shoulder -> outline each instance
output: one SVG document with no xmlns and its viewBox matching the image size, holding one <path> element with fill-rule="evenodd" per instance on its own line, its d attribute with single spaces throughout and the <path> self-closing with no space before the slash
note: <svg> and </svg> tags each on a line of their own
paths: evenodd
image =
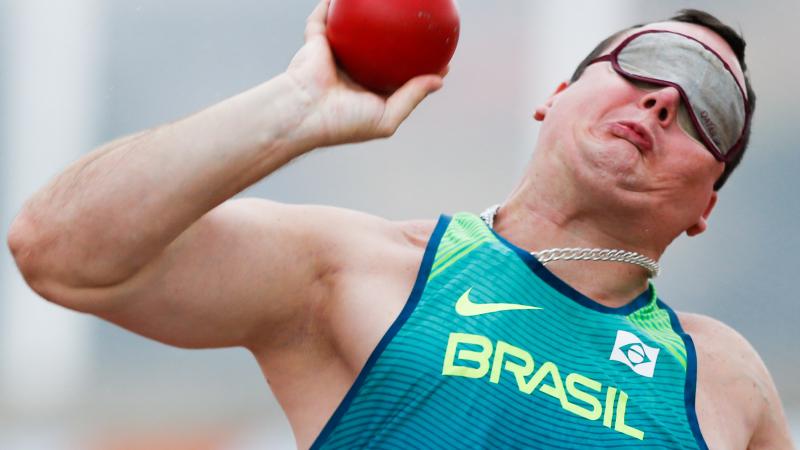
<svg viewBox="0 0 800 450">
<path fill-rule="evenodd" d="M 685 332 L 692 336 L 695 343 L 699 350 L 715 350 L 727 349 L 735 354 L 730 356 L 748 360 L 759 359 L 758 355 L 751 345 L 741 334 L 731 327 L 716 319 L 701 314 L 681 312 L 677 312 L 679 320 Z"/>
<path fill-rule="evenodd" d="M 678 317 L 685 332 L 692 337 L 697 355 L 698 405 L 705 399 L 709 408 L 726 410 L 737 417 L 728 417 L 727 423 L 736 425 L 747 431 L 748 448 L 790 448 L 787 423 L 775 385 L 767 368 L 758 353 L 745 337 L 731 327 L 718 320 L 704 315 L 678 312 Z"/>
<path fill-rule="evenodd" d="M 753 390 L 754 399 L 759 405 L 763 400 L 764 385 L 769 381 L 769 375 L 759 355 L 749 342 L 738 332 L 731 327 L 716 319 L 704 315 L 691 313 L 678 313 L 679 319 L 685 332 L 692 337 L 698 357 L 698 368 L 703 370 L 706 375 L 712 375 L 712 379 L 720 381 L 730 378 L 737 380 L 748 380 L 748 382 L 734 385 L 748 391 Z M 734 387 L 728 384 L 728 388 Z"/>
<path fill-rule="evenodd" d="M 763 405 L 769 377 L 767 370 L 757 352 L 742 335 L 731 327 L 716 319 L 703 315 L 691 313 L 678 313 L 679 319 L 685 332 L 690 335 L 694 343 L 697 355 L 698 375 L 698 386 L 703 389 L 718 388 L 724 389 L 731 399 L 739 400 L 742 404 L 739 408 L 758 409 Z"/>
</svg>

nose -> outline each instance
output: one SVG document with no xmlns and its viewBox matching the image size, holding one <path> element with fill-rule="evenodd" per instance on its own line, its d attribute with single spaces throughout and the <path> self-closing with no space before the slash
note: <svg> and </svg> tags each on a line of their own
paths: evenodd
<svg viewBox="0 0 800 450">
<path fill-rule="evenodd" d="M 674 87 L 668 86 L 647 93 L 640 101 L 640 106 L 651 111 L 656 116 L 658 121 L 663 127 L 667 127 L 676 119 L 681 100 L 680 93 Z"/>
</svg>

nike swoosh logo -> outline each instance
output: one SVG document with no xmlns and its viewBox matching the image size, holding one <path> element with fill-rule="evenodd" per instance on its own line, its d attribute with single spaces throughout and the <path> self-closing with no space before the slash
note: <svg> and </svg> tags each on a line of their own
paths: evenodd
<svg viewBox="0 0 800 450">
<path fill-rule="evenodd" d="M 472 288 L 469 288 L 457 301 L 455 305 L 455 309 L 458 314 L 464 316 L 474 316 L 502 311 L 519 310 L 541 310 L 542 308 L 533 306 L 509 303 L 495 303 L 477 304 L 472 302 L 469 297 Z"/>
</svg>

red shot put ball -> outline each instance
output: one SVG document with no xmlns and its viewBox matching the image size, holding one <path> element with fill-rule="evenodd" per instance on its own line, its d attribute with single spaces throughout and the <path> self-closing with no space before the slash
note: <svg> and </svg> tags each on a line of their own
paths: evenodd
<svg viewBox="0 0 800 450">
<path fill-rule="evenodd" d="M 327 22 L 327 37 L 339 66 L 357 83 L 379 94 L 389 94 L 415 76 L 426 74 L 438 74 L 446 67 L 455 52 L 460 30 L 460 22 L 455 0 L 332 0 L 329 8 Z"/>
</svg>

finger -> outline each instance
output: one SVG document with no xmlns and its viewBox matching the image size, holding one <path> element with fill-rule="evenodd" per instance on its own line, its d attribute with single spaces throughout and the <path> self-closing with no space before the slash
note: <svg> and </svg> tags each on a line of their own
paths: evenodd
<svg viewBox="0 0 800 450">
<path fill-rule="evenodd" d="M 425 97 L 443 87 L 443 79 L 437 75 L 426 75 L 424 76 L 416 77 L 409 81 L 389 97 L 386 101 L 385 111 L 380 124 L 381 130 L 387 135 L 393 134 L 399 126 L 410 114 L 413 110 Z"/>
<path fill-rule="evenodd" d="M 327 16 L 330 0 L 321 0 L 306 20 L 305 39 L 306 43 L 312 38 L 319 35 L 325 36 Z"/>
</svg>

